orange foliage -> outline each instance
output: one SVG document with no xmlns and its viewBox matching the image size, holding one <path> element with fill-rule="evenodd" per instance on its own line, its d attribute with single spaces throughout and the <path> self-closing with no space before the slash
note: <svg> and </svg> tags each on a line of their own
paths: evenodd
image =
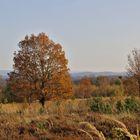
<svg viewBox="0 0 140 140">
<path fill-rule="evenodd" d="M 69 74 L 69 70 L 67 67 L 68 61 L 65 57 L 65 54 L 60 44 L 56 44 L 51 40 L 44 33 L 40 33 L 38 36 L 32 35 L 30 37 L 26 36 L 25 39 L 19 42 L 19 51 L 14 53 L 14 67 L 13 65 L 14 71 L 9 74 L 9 82 L 13 90 L 23 92 L 21 91 L 25 91 L 27 96 L 29 95 L 30 97 L 35 94 L 38 95 L 42 95 L 47 97 L 47 99 L 53 98 L 56 97 L 66 97 L 72 94 L 71 81 L 70 75 Z"/>
<path fill-rule="evenodd" d="M 81 79 L 80 83 L 79 87 L 80 85 L 79 89 L 79 93 L 84 97 L 90 97 L 92 92 L 92 86 L 91 79 L 86 77 L 85 77 Z"/>
</svg>

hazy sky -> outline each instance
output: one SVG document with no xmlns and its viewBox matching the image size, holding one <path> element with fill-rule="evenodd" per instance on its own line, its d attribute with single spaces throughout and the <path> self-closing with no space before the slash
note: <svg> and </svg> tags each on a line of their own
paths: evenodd
<svg viewBox="0 0 140 140">
<path fill-rule="evenodd" d="M 69 68 L 73 71 L 124 71 L 127 64 L 127 56 L 133 48 L 140 48 L 140 0 L 0 0 L 0 69 L 12 69 L 13 59 L 13 52 L 18 49 L 18 42 L 23 39 L 26 34 L 30 35 L 31 33 L 37 34 L 41 32 L 46 32 L 52 40 L 61 44 L 64 50 L 69 61 Z"/>
</svg>

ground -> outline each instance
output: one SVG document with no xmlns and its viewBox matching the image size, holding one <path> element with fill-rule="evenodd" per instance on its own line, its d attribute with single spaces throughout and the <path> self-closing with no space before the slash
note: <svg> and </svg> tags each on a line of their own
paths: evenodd
<svg viewBox="0 0 140 140">
<path fill-rule="evenodd" d="M 138 131 L 140 124 L 140 112 L 136 113 L 108 114 L 96 113 L 91 111 L 86 100 L 77 100 L 57 101 L 52 101 L 46 102 L 45 107 L 46 108 L 42 108 L 38 102 L 30 104 L 24 103 L 0 104 L 0 140 L 13 140 L 17 139 L 26 140 L 130 140 L 138 140 L 138 136 L 139 132 Z"/>
</svg>

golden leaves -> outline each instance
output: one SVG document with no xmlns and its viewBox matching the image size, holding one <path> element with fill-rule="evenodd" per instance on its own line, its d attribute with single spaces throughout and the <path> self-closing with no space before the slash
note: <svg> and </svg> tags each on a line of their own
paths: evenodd
<svg viewBox="0 0 140 140">
<path fill-rule="evenodd" d="M 36 36 L 32 34 L 31 36 L 26 36 L 25 39 L 19 42 L 19 51 L 14 53 L 14 75 L 10 74 L 11 84 L 14 80 L 15 83 L 14 86 L 16 90 L 20 86 L 22 91 L 22 89 L 29 89 L 25 92 L 32 92 L 36 90 L 41 94 L 47 94 L 55 96 L 63 94 L 68 94 L 72 93 L 71 87 L 71 79 L 69 75 L 67 66 L 68 62 L 69 61 L 65 58 L 65 54 L 60 44 L 56 44 L 51 40 L 48 37 L 45 33 L 41 33 L 37 36 Z"/>
</svg>

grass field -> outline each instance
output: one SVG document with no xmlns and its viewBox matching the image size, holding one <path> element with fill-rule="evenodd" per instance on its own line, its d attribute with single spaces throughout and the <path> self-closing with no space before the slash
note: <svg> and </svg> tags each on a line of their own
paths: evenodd
<svg viewBox="0 0 140 140">
<path fill-rule="evenodd" d="M 26 140 L 129 140 L 127 139 L 134 140 L 140 140 L 139 136 L 140 118 L 140 112 L 132 113 L 128 112 L 118 113 L 105 113 L 93 112 L 90 107 L 90 100 L 84 100 L 80 99 L 70 100 L 71 99 L 63 101 L 49 101 L 45 103 L 45 108 L 42 108 L 40 104 L 37 102 L 30 104 L 25 103 L 21 103 L 1 104 L 0 107 L 0 140 L 13 140 L 17 139 Z M 103 98 L 107 101 L 108 99 Z"/>
</svg>

